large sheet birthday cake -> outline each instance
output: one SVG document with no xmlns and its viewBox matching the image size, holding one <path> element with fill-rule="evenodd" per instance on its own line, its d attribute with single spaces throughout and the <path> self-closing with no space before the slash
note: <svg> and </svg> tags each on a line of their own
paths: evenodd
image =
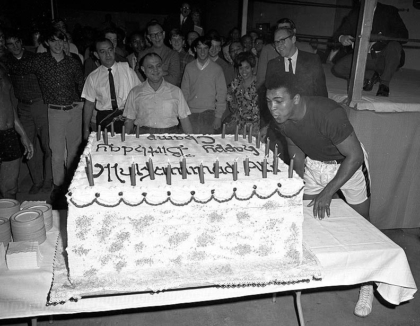
<svg viewBox="0 0 420 326">
<path fill-rule="evenodd" d="M 274 159 L 272 151 L 267 155 L 263 144 L 257 145 L 258 140 L 228 135 L 224 138 L 220 135 L 142 135 L 138 138 L 134 135 L 126 135 L 124 141 L 117 135 L 98 140 L 96 134 L 92 132 L 67 195 L 69 206 L 67 227 L 69 274 L 72 285 L 96 288 L 121 291 L 155 291 L 182 286 L 200 284 L 225 284 L 234 285 L 294 280 L 295 276 L 283 272 L 297 267 L 302 262 L 303 182 L 297 175 L 288 179 L 288 166 L 278 159 L 278 172 L 274 171 Z M 93 183 L 89 184 L 89 163 L 91 167 Z M 269 271 L 270 264 L 277 265 Z"/>
</svg>

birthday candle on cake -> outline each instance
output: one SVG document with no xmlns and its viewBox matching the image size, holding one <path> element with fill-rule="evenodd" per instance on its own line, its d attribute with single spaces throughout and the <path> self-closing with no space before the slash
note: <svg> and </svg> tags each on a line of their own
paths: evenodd
<svg viewBox="0 0 420 326">
<path fill-rule="evenodd" d="M 244 162 L 244 167 L 246 177 L 247 176 L 249 176 L 249 159 L 247 155 L 246 158 Z"/>
<path fill-rule="evenodd" d="M 107 128 L 105 128 L 104 131 L 104 144 L 107 145 L 108 145 L 108 137 Z"/>
<path fill-rule="evenodd" d="M 264 159 L 262 165 L 262 170 L 263 178 L 267 178 L 267 157 L 264 157 Z"/>
<path fill-rule="evenodd" d="M 236 141 L 238 141 L 239 126 L 237 123 L 235 130 L 235 134 L 234 139 Z"/>
<path fill-rule="evenodd" d="M 258 132 L 256 140 L 256 148 L 260 148 L 261 136 L 260 132 Z"/>
<path fill-rule="evenodd" d="M 289 178 L 293 178 L 293 173 L 294 163 L 294 159 L 296 154 L 294 154 L 292 158 L 290 160 L 288 175 Z"/>
<path fill-rule="evenodd" d="M 100 141 L 101 137 L 101 125 L 98 125 L 97 130 L 97 141 Z"/>
<path fill-rule="evenodd" d="M 139 137 L 140 128 L 138 124 L 136 127 L 136 138 L 140 138 Z"/>
<path fill-rule="evenodd" d="M 89 186 L 94 186 L 93 175 L 92 163 L 88 158 L 86 155 L 86 166 L 85 170 L 87 175 Z"/>
<path fill-rule="evenodd" d="M 248 143 L 252 143 L 252 131 L 253 127 L 251 123 L 249 130 L 248 137 Z"/>
<path fill-rule="evenodd" d="M 238 175 L 237 160 L 238 159 L 235 159 L 233 169 L 233 180 L 236 181 L 237 181 Z"/>
<path fill-rule="evenodd" d="M 123 125 L 122 128 L 121 137 L 121 141 L 124 142 L 125 140 L 125 125 Z"/>
<path fill-rule="evenodd" d="M 246 139 L 246 128 L 247 130 L 246 124 L 244 124 L 243 131 L 243 139 Z"/>
<path fill-rule="evenodd" d="M 277 175 L 278 169 L 278 146 L 279 145 L 275 144 L 274 152 L 273 167 L 273 174 Z"/>
<path fill-rule="evenodd" d="M 171 185 L 171 176 L 172 172 L 171 165 L 168 159 L 168 163 L 166 173 L 166 177 L 167 185 Z"/>
<path fill-rule="evenodd" d="M 219 178 L 219 161 L 217 157 L 215 162 L 214 169 L 214 174 L 215 178 Z"/>
<path fill-rule="evenodd" d="M 114 137 L 115 133 L 114 127 L 114 123 L 112 120 L 111 125 L 111 137 Z"/>
<path fill-rule="evenodd" d="M 199 172 L 200 183 L 204 184 L 204 174 L 203 167 L 203 163 L 200 163 Z"/>
<path fill-rule="evenodd" d="M 186 159 L 184 156 L 181 162 L 182 174 L 182 179 L 186 179 L 187 178 L 186 165 Z"/>
<path fill-rule="evenodd" d="M 150 179 L 153 180 L 155 179 L 154 170 L 152 158 L 151 157 L 149 158 L 148 167 L 149 171 Z"/>
<path fill-rule="evenodd" d="M 267 156 L 268 158 L 269 154 L 269 150 L 270 140 L 267 136 L 266 143 L 265 152 L 265 156 Z"/>
<path fill-rule="evenodd" d="M 221 138 L 224 139 L 225 138 L 226 130 L 226 125 L 224 122 L 222 130 L 222 134 Z"/>
<path fill-rule="evenodd" d="M 134 159 L 132 156 L 132 162 L 130 170 L 130 172 L 131 186 L 136 186 L 136 179 L 135 166 Z"/>
</svg>

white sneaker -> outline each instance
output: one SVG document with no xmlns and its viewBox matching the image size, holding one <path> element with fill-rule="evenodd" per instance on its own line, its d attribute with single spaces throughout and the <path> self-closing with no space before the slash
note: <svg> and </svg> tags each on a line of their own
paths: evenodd
<svg viewBox="0 0 420 326">
<path fill-rule="evenodd" d="M 360 289 L 358 302 L 357 303 L 354 312 L 354 314 L 360 317 L 364 317 L 368 316 L 371 312 L 372 311 L 373 291 L 373 285 L 363 285 Z"/>
</svg>

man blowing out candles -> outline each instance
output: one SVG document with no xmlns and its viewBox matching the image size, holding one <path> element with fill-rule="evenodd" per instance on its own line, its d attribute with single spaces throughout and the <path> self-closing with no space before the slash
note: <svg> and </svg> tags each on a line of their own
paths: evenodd
<svg viewBox="0 0 420 326">
<path fill-rule="evenodd" d="M 364 151 L 343 108 L 336 102 L 327 98 L 321 97 L 301 96 L 296 89 L 294 75 L 290 74 L 281 78 L 274 76 L 266 80 L 267 91 L 266 95 L 268 107 L 275 121 L 275 132 L 279 132 L 287 138 L 289 156 L 294 158 L 294 169 L 305 181 L 304 200 L 311 200 L 308 206 L 312 206 L 314 217 L 321 219 L 330 215 L 330 204 L 333 196 L 338 190 L 342 191 L 349 205 L 365 218 L 369 220 L 370 194 L 370 181 L 367 162 L 367 155 Z M 366 316 L 372 311 L 373 289 L 372 285 L 362 285 L 359 297 L 354 313 L 362 318 Z"/>
</svg>

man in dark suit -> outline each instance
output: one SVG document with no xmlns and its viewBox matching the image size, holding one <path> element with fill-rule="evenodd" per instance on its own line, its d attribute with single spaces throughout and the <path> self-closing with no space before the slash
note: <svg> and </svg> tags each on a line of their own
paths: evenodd
<svg viewBox="0 0 420 326">
<path fill-rule="evenodd" d="M 371 33 L 371 44 L 367 58 L 365 80 L 363 89 L 366 91 L 372 90 L 374 84 L 380 81 L 380 85 L 376 95 L 389 97 L 389 85 L 393 75 L 399 67 L 403 66 L 405 56 L 401 44 L 406 42 L 380 40 L 382 36 L 395 38 L 408 39 L 408 31 L 398 12 L 398 8 L 391 6 L 378 3 L 375 9 Z M 334 39 L 339 42 L 344 46 L 353 46 L 355 34 L 356 34 L 359 15 L 359 8 L 355 8 L 343 22 L 334 35 Z M 336 63 L 332 70 L 335 75 L 339 77 L 348 79 L 350 76 L 353 54 L 348 54 Z"/>
<path fill-rule="evenodd" d="M 307 96 L 317 96 L 328 97 L 325 76 L 321 61 L 318 55 L 298 50 L 296 46 L 296 38 L 294 30 L 290 28 L 278 28 L 275 32 L 274 36 L 276 51 L 281 55 L 276 58 L 269 61 L 267 66 L 266 81 L 272 78 L 288 74 L 294 74 L 297 87 L 300 94 Z M 264 84 L 259 91 L 259 101 L 262 125 L 261 131 L 262 137 L 266 132 L 271 145 L 277 144 L 283 160 L 287 161 L 287 146 L 284 138 L 277 131 L 267 107 Z"/>
<path fill-rule="evenodd" d="M 194 30 L 194 23 L 190 14 L 191 12 L 191 8 L 189 3 L 183 1 L 180 8 L 180 14 L 172 14 L 167 17 L 164 24 L 164 28 L 166 35 L 170 35 L 170 31 L 175 28 L 179 29 L 185 37 L 187 33 Z"/>
</svg>

